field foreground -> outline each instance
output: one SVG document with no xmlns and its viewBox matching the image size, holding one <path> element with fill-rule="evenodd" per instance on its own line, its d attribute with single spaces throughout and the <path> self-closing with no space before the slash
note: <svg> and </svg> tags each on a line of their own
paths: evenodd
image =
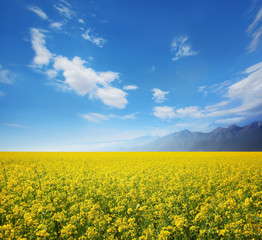
<svg viewBox="0 0 262 240">
<path fill-rule="evenodd" d="M 0 239 L 253 239 L 262 239 L 262 153 L 0 153 Z"/>
</svg>

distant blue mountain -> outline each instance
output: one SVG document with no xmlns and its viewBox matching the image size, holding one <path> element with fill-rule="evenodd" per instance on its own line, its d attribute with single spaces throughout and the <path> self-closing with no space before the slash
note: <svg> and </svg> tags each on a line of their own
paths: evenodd
<svg viewBox="0 0 262 240">
<path fill-rule="evenodd" d="M 220 127 L 208 133 L 198 132 L 192 132 L 187 130 L 183 130 L 178 132 L 173 133 L 163 137 L 159 137 L 145 144 L 136 147 L 131 150 L 136 151 L 262 151 L 262 121 L 254 122 L 244 127 L 240 127 L 236 125 L 232 125 L 227 128 L 222 128 Z"/>
</svg>

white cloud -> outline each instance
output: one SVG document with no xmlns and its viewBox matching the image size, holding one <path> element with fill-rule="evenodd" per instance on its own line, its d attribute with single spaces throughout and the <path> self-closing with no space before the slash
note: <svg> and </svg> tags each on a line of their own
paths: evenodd
<svg viewBox="0 0 262 240">
<path fill-rule="evenodd" d="M 262 33 L 262 28 L 261 24 L 262 16 L 262 6 L 258 11 L 253 21 L 248 27 L 246 31 L 251 37 L 251 42 L 248 47 L 248 52 L 251 53 L 251 52 L 255 51 L 259 44 Z"/>
<path fill-rule="evenodd" d="M 44 30 L 33 28 L 31 28 L 32 42 L 32 46 L 36 54 L 33 60 L 37 67 L 41 67 L 49 64 L 51 59 L 53 60 L 53 69 L 51 68 L 47 69 L 44 73 L 51 79 L 57 78 L 60 71 L 65 79 L 63 80 L 56 79 L 50 84 L 64 91 L 74 90 L 78 94 L 83 96 L 88 94 L 89 98 L 93 99 L 95 98 L 101 100 L 105 105 L 121 109 L 125 108 L 128 102 L 126 98 L 127 94 L 126 92 L 122 90 L 111 85 L 112 82 L 119 79 L 119 73 L 110 71 L 102 72 L 97 72 L 93 69 L 85 66 L 86 62 L 79 57 L 75 56 L 71 61 L 66 57 L 60 55 L 58 56 L 52 55 L 50 51 L 46 48 L 46 44 Z"/>
<path fill-rule="evenodd" d="M 258 100 L 259 99 L 260 99 L 262 103 L 262 80 L 261 82 L 262 76 L 262 63 L 259 63 L 247 69 L 245 72 L 249 72 L 252 71 L 247 77 L 240 81 L 230 86 L 226 95 L 228 97 L 231 99 L 240 99 L 244 102 L 246 103 Z"/>
<path fill-rule="evenodd" d="M 82 114 L 82 117 L 87 120 L 91 122 L 96 122 L 96 123 L 101 121 L 102 120 L 108 120 L 108 117 L 106 115 L 95 113 L 90 113 L 88 114 Z"/>
<path fill-rule="evenodd" d="M 139 113 L 135 112 L 137 113 L 133 113 L 126 115 L 118 117 L 120 116 L 116 116 L 116 118 L 123 119 L 121 120 L 132 119 L 136 119 L 136 115 Z"/>
<path fill-rule="evenodd" d="M 59 2 L 57 2 L 54 6 L 54 8 L 58 11 L 60 15 L 64 16 L 69 19 L 70 19 L 76 15 L 76 12 L 73 10 L 72 9 L 71 5 L 67 2 L 63 0 L 59 0 Z"/>
<path fill-rule="evenodd" d="M 31 38 L 32 47 L 34 50 L 36 54 L 36 55 L 33 60 L 34 64 L 35 64 L 40 67 L 42 67 L 42 65 L 48 65 L 52 57 L 52 55 L 50 51 L 46 48 L 46 42 L 45 40 L 46 36 L 42 33 L 47 31 L 41 30 L 42 29 L 31 28 L 31 34 L 32 40 Z"/>
<path fill-rule="evenodd" d="M 233 118 L 219 119 L 215 121 L 216 123 L 221 124 L 235 124 L 242 121 L 243 119 L 244 121 L 244 117 L 235 117 Z"/>
<path fill-rule="evenodd" d="M 33 6 L 28 7 L 28 9 L 36 14 L 41 18 L 44 20 L 47 20 L 48 18 L 48 17 L 45 12 L 38 7 L 33 5 Z"/>
<path fill-rule="evenodd" d="M 227 81 L 225 81 L 221 83 L 217 83 L 210 86 L 209 88 L 212 93 L 223 93 L 226 89 L 228 86 L 232 84 L 228 79 Z"/>
<path fill-rule="evenodd" d="M 183 36 L 175 38 L 174 39 L 171 46 L 171 52 L 172 52 L 176 55 L 171 59 L 174 61 L 180 60 L 179 59 L 184 57 L 196 55 L 197 53 L 196 51 L 192 50 L 192 48 L 190 44 L 186 43 L 188 39 L 188 37 L 181 37 Z"/>
<path fill-rule="evenodd" d="M 82 114 L 81 116 L 85 119 L 91 122 L 95 122 L 96 123 L 107 120 L 114 119 L 126 120 L 127 119 L 136 119 L 136 115 L 139 113 L 134 113 L 122 116 L 112 115 L 114 114 L 107 115 L 96 113 L 91 113 L 87 114 Z"/>
<path fill-rule="evenodd" d="M 247 73 L 249 74 L 241 80 L 231 85 L 226 88 L 226 92 L 223 96 L 225 99 L 222 101 L 212 105 L 208 105 L 204 107 L 195 106 L 191 106 L 175 110 L 172 108 L 167 106 L 163 109 L 159 108 L 157 112 L 155 109 L 154 115 L 160 118 L 165 118 L 163 112 L 171 112 L 172 114 L 170 119 L 175 118 L 216 118 L 214 122 L 223 124 L 230 123 L 239 122 L 245 119 L 256 116 L 261 116 L 262 112 L 262 69 L 262 64 L 258 63 L 248 68 L 244 71 L 245 75 Z"/>
<path fill-rule="evenodd" d="M 84 24 L 85 23 L 83 19 L 78 19 L 78 22 Z"/>
<path fill-rule="evenodd" d="M 165 91 L 167 92 L 161 90 L 157 88 L 153 88 L 155 89 L 152 89 L 153 94 L 153 98 L 151 99 L 155 99 L 155 102 L 160 103 L 164 102 L 166 99 L 165 95 L 166 96 L 168 93 L 169 95 L 169 91 Z"/>
<path fill-rule="evenodd" d="M 170 120 L 174 118 L 175 118 L 176 115 L 174 111 L 174 108 L 167 106 L 162 106 L 160 107 L 156 107 L 152 110 L 154 110 L 153 115 L 163 120 L 168 119 L 166 120 Z"/>
<path fill-rule="evenodd" d="M 12 77 L 13 79 L 12 75 L 8 69 L 4 69 L 0 63 L 0 83 L 11 84 L 13 83 Z"/>
<path fill-rule="evenodd" d="M 51 69 L 50 69 L 46 71 L 46 75 L 49 76 L 47 77 L 51 79 L 56 78 L 57 74 L 57 72 Z"/>
<path fill-rule="evenodd" d="M 70 5 L 67 1 L 63 0 L 59 0 L 60 2 L 66 5 L 71 8 L 72 8 L 71 3 Z"/>
<path fill-rule="evenodd" d="M 84 66 L 86 62 L 79 57 L 74 57 L 71 62 L 67 57 L 59 56 L 54 59 L 54 69 L 57 71 L 62 71 L 65 81 L 61 83 L 62 87 L 67 86 L 69 90 L 74 90 L 78 94 L 83 96 L 89 94 L 90 99 L 95 97 L 101 100 L 105 105 L 121 109 L 125 108 L 125 107 L 128 102 L 126 99 L 127 94 L 123 90 L 113 87 L 110 85 L 114 80 L 119 79 L 119 73 L 110 71 L 104 72 L 97 72 L 91 68 L 88 68 Z"/>
<path fill-rule="evenodd" d="M 105 86 L 107 87 L 97 89 L 96 96 L 101 99 L 104 104 L 109 106 L 121 109 L 125 108 L 128 102 L 126 99 L 126 97 L 127 93 L 120 89 L 113 87 L 109 86 Z"/>
<path fill-rule="evenodd" d="M 5 96 L 5 93 L 4 92 L 0 90 L 0 96 Z"/>
<path fill-rule="evenodd" d="M 88 28 L 90 29 L 86 30 L 86 32 L 81 35 L 83 38 L 93 43 L 101 48 L 103 47 L 106 42 L 106 40 L 105 39 L 100 37 L 96 37 L 96 35 L 92 34 L 92 29 Z"/>
<path fill-rule="evenodd" d="M 260 42 L 260 38 L 262 34 L 262 25 L 258 30 L 253 33 L 252 32 L 251 38 L 252 36 L 252 40 L 248 47 L 248 52 L 250 53 L 254 51 L 255 51 L 258 46 Z"/>
<path fill-rule="evenodd" d="M 139 88 L 135 85 L 126 85 L 128 86 L 124 86 L 123 89 L 124 90 L 135 90 Z"/>
<path fill-rule="evenodd" d="M 61 56 L 59 56 L 55 58 L 55 60 L 54 67 L 56 71 L 63 71 L 63 75 L 65 79 L 65 84 L 69 86 L 72 90 L 76 91 L 77 94 L 82 95 L 86 95 L 87 93 L 92 94 L 92 93 L 97 87 L 97 83 L 105 82 L 105 84 L 107 80 L 112 81 L 119 76 L 115 73 L 111 72 L 100 73 L 96 73 L 92 68 L 88 68 L 84 66 L 86 62 L 79 57 L 74 57 L 71 62 L 68 58 Z M 108 76 L 105 80 L 103 77 L 106 73 L 111 76 L 110 80 L 108 80 Z M 101 74 L 105 74 L 103 75 L 101 77 Z"/>
<path fill-rule="evenodd" d="M 230 103 L 229 99 L 228 101 L 223 101 L 213 105 L 208 105 L 204 107 L 206 108 L 204 108 L 206 112 L 213 112 L 218 110 L 224 107 Z"/>
<path fill-rule="evenodd" d="M 63 25 L 61 22 L 54 22 L 50 24 L 50 28 L 53 29 L 57 30 L 61 30 Z"/>
<path fill-rule="evenodd" d="M 198 106 L 189 106 L 191 107 L 181 108 L 176 110 L 176 116 L 180 118 L 188 117 L 197 118 L 204 117 L 203 113 L 202 112 Z"/>
<path fill-rule="evenodd" d="M 249 74 L 256 71 L 260 69 L 262 69 L 262 62 L 260 62 L 246 69 L 243 73 L 244 74 Z"/>
<path fill-rule="evenodd" d="M 204 86 L 199 86 L 198 88 L 198 92 L 201 92 L 205 95 L 203 96 L 207 96 L 208 92 L 206 89 L 208 87 Z"/>
</svg>

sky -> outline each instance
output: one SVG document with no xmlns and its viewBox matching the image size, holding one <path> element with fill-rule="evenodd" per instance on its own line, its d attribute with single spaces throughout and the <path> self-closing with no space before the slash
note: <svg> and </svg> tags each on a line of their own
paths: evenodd
<svg viewBox="0 0 262 240">
<path fill-rule="evenodd" d="M 116 0 L 2 0 L 0 6 L 0 151 L 96 151 L 107 150 L 123 142 L 145 136 L 161 136 L 185 129 L 192 131 L 208 132 L 219 126 L 226 127 L 233 124 L 242 126 L 262 119 L 262 1 L 236 0 L 223 1 L 217 0 L 188 0 L 184 1 L 172 0 L 146 0 L 142 1 Z"/>
</svg>

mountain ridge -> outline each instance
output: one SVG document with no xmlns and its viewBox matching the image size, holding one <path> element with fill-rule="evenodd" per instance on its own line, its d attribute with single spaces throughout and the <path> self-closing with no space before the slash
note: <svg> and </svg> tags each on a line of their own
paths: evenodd
<svg viewBox="0 0 262 240">
<path fill-rule="evenodd" d="M 186 129 L 181 131 L 172 133 L 162 137 L 159 137 L 145 144 L 135 147 L 134 151 L 177 151 L 262 151 L 262 121 L 256 121 L 248 125 L 241 127 L 237 125 L 231 125 L 227 128 L 219 127 L 207 133 L 199 132 L 192 132 Z"/>
</svg>

